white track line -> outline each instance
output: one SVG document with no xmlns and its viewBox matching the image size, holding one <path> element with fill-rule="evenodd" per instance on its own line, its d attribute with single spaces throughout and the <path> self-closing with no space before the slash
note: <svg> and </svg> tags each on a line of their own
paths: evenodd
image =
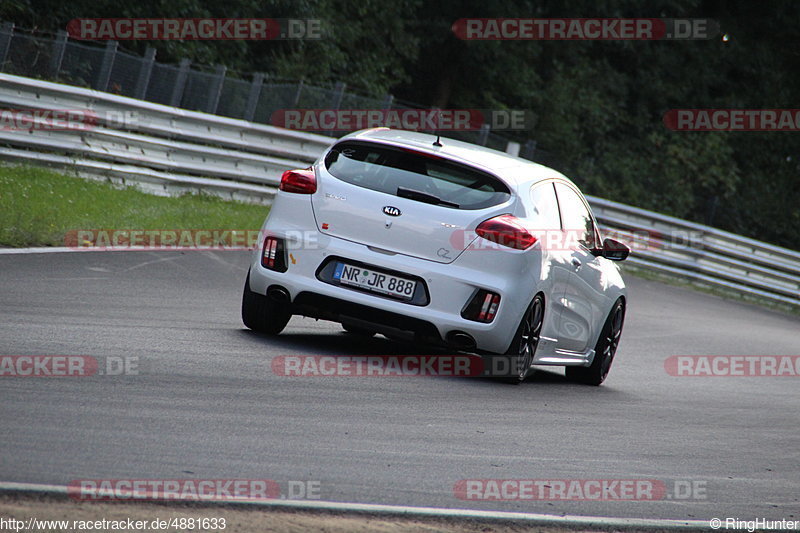
<svg viewBox="0 0 800 533">
<path fill-rule="evenodd" d="M 554 515 L 535 513 L 472 510 L 468 509 L 456 509 L 334 502 L 329 501 L 273 500 L 175 500 L 185 503 L 238 504 L 312 511 L 317 510 L 417 517 L 480 519 L 495 521 L 526 521 L 544 524 L 568 526 L 591 526 L 631 528 L 640 527 L 670 529 L 709 529 L 709 522 L 702 520 L 649 519 L 635 518 L 620 518 L 572 515 Z M 6 482 L 0 482 L 0 491 L 16 491 L 46 493 L 68 495 L 67 486 Z M 148 500 L 124 500 L 144 503 Z"/>
</svg>

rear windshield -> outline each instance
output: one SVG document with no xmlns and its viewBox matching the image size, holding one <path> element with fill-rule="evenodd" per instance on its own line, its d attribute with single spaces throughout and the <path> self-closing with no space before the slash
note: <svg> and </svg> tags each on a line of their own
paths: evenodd
<svg viewBox="0 0 800 533">
<path fill-rule="evenodd" d="M 510 199 L 510 192 L 506 185 L 496 178 L 479 170 L 431 155 L 409 150 L 365 142 L 345 141 L 335 146 L 325 158 L 325 165 L 329 173 L 345 182 L 369 189 L 451 208 L 466 209 L 481 209 L 502 203 Z"/>
</svg>

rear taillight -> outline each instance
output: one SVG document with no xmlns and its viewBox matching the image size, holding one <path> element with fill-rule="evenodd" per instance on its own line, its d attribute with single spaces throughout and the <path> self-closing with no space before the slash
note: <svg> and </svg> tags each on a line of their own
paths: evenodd
<svg viewBox="0 0 800 533">
<path fill-rule="evenodd" d="M 466 319 L 481 322 L 488 323 L 493 321 L 497 312 L 501 298 L 499 294 L 480 289 L 473 297 L 467 305 L 462 313 L 462 317 Z"/>
<path fill-rule="evenodd" d="M 264 242 L 262 252 L 261 263 L 264 268 L 280 272 L 285 272 L 287 269 L 286 264 L 284 240 L 276 237 L 267 237 Z"/>
<path fill-rule="evenodd" d="M 475 230 L 480 237 L 504 246 L 516 249 L 524 250 L 533 245 L 538 239 L 525 229 L 517 218 L 511 215 L 501 215 L 482 222 Z"/>
<path fill-rule="evenodd" d="M 317 184 L 315 175 L 313 170 L 303 169 L 297 170 L 290 170 L 283 172 L 279 188 L 282 191 L 303 194 L 313 194 L 317 189 Z"/>
</svg>

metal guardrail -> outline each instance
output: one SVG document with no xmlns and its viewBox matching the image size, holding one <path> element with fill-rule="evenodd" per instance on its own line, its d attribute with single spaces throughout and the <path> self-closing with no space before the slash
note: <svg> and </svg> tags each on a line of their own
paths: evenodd
<svg viewBox="0 0 800 533">
<path fill-rule="evenodd" d="M 90 175 L 109 174 L 121 181 L 147 182 L 160 185 L 166 189 L 199 189 L 239 198 L 270 198 L 283 170 L 310 164 L 333 142 L 332 138 L 180 109 L 87 89 L 0 73 L 0 107 L 16 110 L 65 110 L 86 112 L 93 122 L 82 129 L 49 129 L 45 127 L 33 127 L 26 131 L 0 128 L 0 159 L 69 167 Z"/>
<path fill-rule="evenodd" d="M 93 89 L 159 104 L 263 124 L 282 125 L 272 122 L 274 113 L 290 109 L 324 109 L 431 110 L 430 107 L 399 100 L 391 94 L 361 94 L 341 81 L 333 84 L 316 81 L 284 79 L 257 72 L 252 74 L 228 70 L 224 65 L 202 66 L 183 57 L 177 65 L 157 61 L 157 50 L 148 46 L 142 56 L 122 49 L 116 40 L 97 42 L 70 38 L 67 31 L 59 30 L 54 37 L 42 31 L 17 28 L 11 21 L 0 22 L 0 72 Z M 448 131 L 448 136 L 497 149 L 504 149 L 508 141 L 503 134 L 492 130 L 492 121 L 486 121 L 477 131 Z M 527 159 L 554 163 L 552 156 L 531 138 L 520 145 L 520 155 Z M 326 136 L 336 136 L 334 131 L 315 131 Z"/>
<path fill-rule="evenodd" d="M 633 251 L 628 261 L 632 265 L 667 274 L 677 275 L 687 279 L 792 306 L 800 307 L 800 252 L 773 245 L 711 227 L 595 197 L 588 197 L 598 221 L 605 230 L 613 232 L 632 245 Z"/>
<path fill-rule="evenodd" d="M 0 107 L 18 109 L 89 110 L 98 121 L 93 127 L 82 130 L 53 130 L 33 128 L 28 131 L 0 130 L 0 159 L 74 169 L 80 173 L 110 177 L 123 182 L 150 183 L 159 187 L 209 191 L 233 198 L 270 202 L 282 170 L 311 163 L 333 142 L 332 138 L 185 110 L 100 92 L 0 73 Z M 784 304 L 800 308 L 800 253 L 706 226 L 600 198 L 588 197 L 602 229 L 630 242 L 633 249 L 629 264 Z"/>
</svg>

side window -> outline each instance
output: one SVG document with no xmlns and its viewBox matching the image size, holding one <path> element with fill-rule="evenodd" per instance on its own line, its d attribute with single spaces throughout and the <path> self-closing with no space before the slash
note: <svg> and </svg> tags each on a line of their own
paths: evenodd
<svg viewBox="0 0 800 533">
<path fill-rule="evenodd" d="M 581 244 L 587 248 L 591 249 L 596 248 L 595 235 L 595 230 L 590 213 L 580 196 L 571 188 L 561 183 L 556 183 L 555 187 L 557 194 L 564 230 Z"/>
<path fill-rule="evenodd" d="M 533 221 L 533 229 L 540 230 L 561 230 L 561 224 L 558 206 L 552 181 L 547 183 L 536 185 L 531 189 L 531 198 L 533 205 L 533 212 L 530 217 Z"/>
</svg>

